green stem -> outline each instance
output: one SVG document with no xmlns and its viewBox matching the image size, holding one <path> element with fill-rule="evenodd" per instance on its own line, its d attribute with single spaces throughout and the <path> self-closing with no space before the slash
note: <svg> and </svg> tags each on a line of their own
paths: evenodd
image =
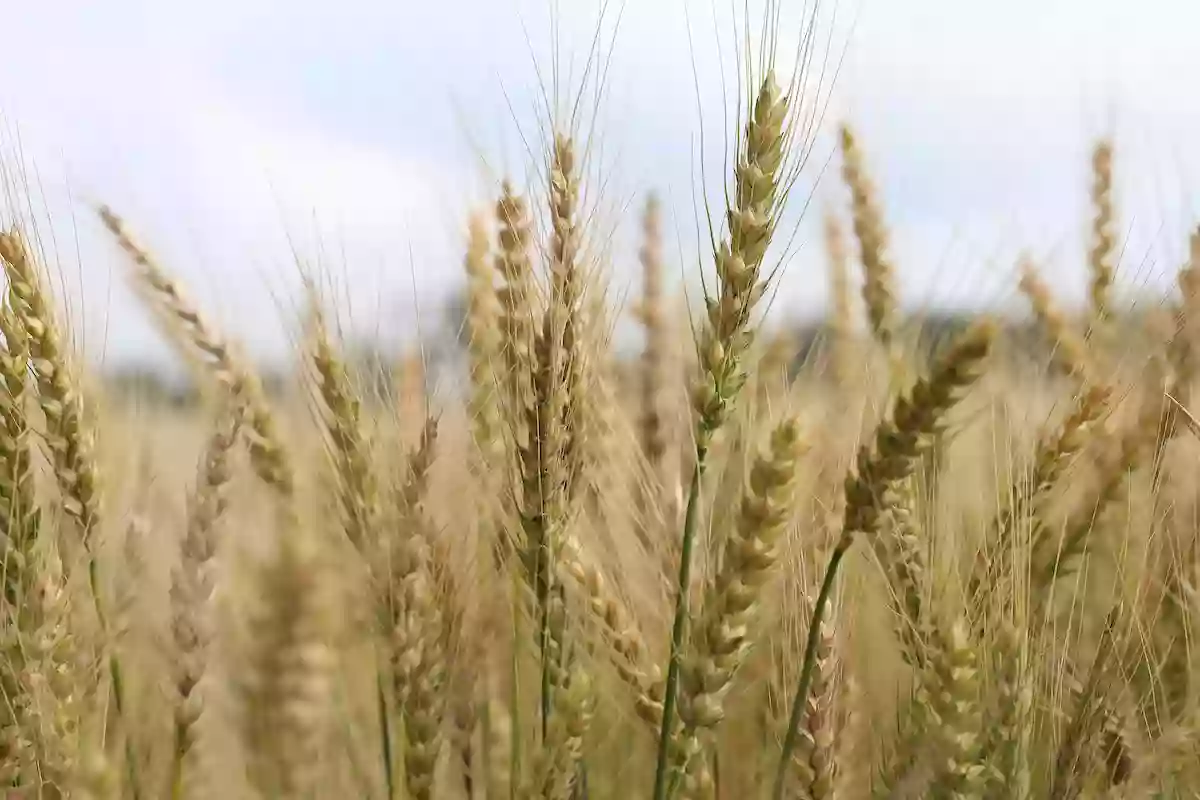
<svg viewBox="0 0 1200 800">
<path fill-rule="evenodd" d="M 520 682 L 520 652 L 524 638 L 522 619 L 520 612 L 521 578 L 513 571 L 512 603 L 511 607 L 514 635 L 514 644 L 511 657 L 510 711 L 511 721 L 510 783 L 509 790 L 510 800 L 516 800 L 522 761 L 521 745 Z"/>
<path fill-rule="evenodd" d="M 175 747 L 172 757 L 169 790 L 169 797 L 173 800 L 183 800 L 183 749 L 186 734 L 182 725 L 176 724 L 175 729 Z"/>
<path fill-rule="evenodd" d="M 539 644 L 541 669 L 540 680 L 540 701 L 541 735 L 544 744 L 548 735 L 548 722 L 551 711 L 552 693 L 550 663 L 548 650 L 549 642 L 549 627 L 548 590 L 545 597 L 541 597 L 541 591 L 539 588 Z"/>
<path fill-rule="evenodd" d="M 830 598 L 839 566 L 853 540 L 845 539 L 835 548 L 830 557 L 809 625 L 803 665 L 796 694 L 791 709 L 780 761 L 776 772 L 772 794 L 774 800 L 782 800 L 786 776 L 792 755 L 796 745 L 813 677 L 823 615 Z"/>
<path fill-rule="evenodd" d="M 386 797 L 390 800 L 396 798 L 392 742 L 385 683 L 384 669 L 380 668 L 377 672 L 377 708 L 381 739 L 381 755 L 383 763 L 386 791 Z"/>
<path fill-rule="evenodd" d="M 479 760 L 482 765 L 483 781 L 483 794 L 485 798 L 491 798 L 494 790 L 491 780 L 491 768 L 493 753 L 491 734 L 492 728 L 491 706 L 492 702 L 492 690 L 489 676 L 485 681 L 486 690 L 483 694 L 483 698 L 480 709 L 481 751 Z"/>
<path fill-rule="evenodd" d="M 126 764 L 128 789 L 131 800 L 140 800 L 141 794 L 137 779 L 137 762 L 130 731 L 126 723 L 123 676 L 119 659 L 111 650 L 106 660 L 112 686 L 113 702 L 119 727 L 124 738 L 124 752 Z M 108 637 L 110 631 L 100 592 L 98 569 L 95 555 L 88 552 L 88 575 L 99 626 L 106 646 L 111 646 Z"/>
<path fill-rule="evenodd" d="M 668 764 L 682 654 L 683 635 L 687 617 L 692 555 L 698 519 L 699 496 L 707 452 L 706 447 L 698 447 L 686 510 L 680 556 L 676 606 L 672 629 L 671 644 L 658 749 L 653 800 L 666 800 L 668 785 Z"/>
</svg>

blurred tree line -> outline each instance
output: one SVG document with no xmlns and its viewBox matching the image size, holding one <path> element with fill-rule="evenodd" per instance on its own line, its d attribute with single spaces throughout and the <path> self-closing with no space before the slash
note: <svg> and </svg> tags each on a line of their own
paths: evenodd
<svg viewBox="0 0 1200 800">
<path fill-rule="evenodd" d="M 141 363 L 110 367 L 101 377 L 112 400 L 185 410 L 199 403 L 196 387 L 190 380 L 172 377 L 168 372 Z M 426 372 L 439 378 L 462 376 L 467 338 L 465 321 L 467 308 L 465 291 L 458 291 L 445 303 L 434 330 L 428 331 L 421 348 Z M 368 399 L 393 397 L 397 368 L 406 354 L 403 347 L 369 340 L 353 340 L 345 344 L 343 353 L 353 379 Z M 1001 354 L 1015 371 L 1042 374 L 1050 366 L 1053 344 L 1030 315 L 1000 317 L 1006 345 Z M 978 312 L 932 311 L 908 317 L 900 333 L 905 340 L 914 344 L 920 359 L 928 358 L 976 319 Z M 797 372 L 804 364 L 817 363 L 825 356 L 830 330 L 825 320 L 815 320 L 773 324 L 764 334 L 782 341 L 794 355 L 792 365 Z M 1145 311 L 1131 310 L 1111 319 L 1111 325 L 1125 353 L 1150 344 L 1153 328 Z M 279 398 L 299 388 L 300 374 L 297 363 L 259 365 L 264 387 L 269 396 Z M 637 359 L 636 347 L 629 352 L 619 354 L 618 361 Z M 1160 304 L 1153 303 L 1150 308 L 1161 312 Z"/>
</svg>

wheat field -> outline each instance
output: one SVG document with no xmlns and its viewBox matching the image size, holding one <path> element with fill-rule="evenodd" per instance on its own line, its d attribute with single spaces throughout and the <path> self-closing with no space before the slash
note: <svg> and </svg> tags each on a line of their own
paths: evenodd
<svg viewBox="0 0 1200 800">
<path fill-rule="evenodd" d="M 771 299 L 788 254 L 786 210 L 805 203 L 796 182 L 810 164 L 815 111 L 805 70 L 779 64 L 769 39 L 743 69 L 724 196 L 710 199 L 700 298 L 675 287 L 661 196 L 649 189 L 624 222 L 638 231 L 639 297 L 626 308 L 612 302 L 609 242 L 589 206 L 586 126 L 551 124 L 529 183 L 502 175 L 488 205 L 463 216 L 465 378 L 461 392 L 432 392 L 419 351 L 372 376 L 352 365 L 340 318 L 317 275 L 307 275 L 294 379 L 272 392 L 239 343 L 226 338 L 117 208 L 88 209 L 126 263 L 128 277 L 199 389 L 194 406 L 133 404 L 87 372 L 37 227 L 15 218 L 0 237 L 5 278 L 0 316 L 0 545 L 3 549 L 0 778 L 10 798 L 361 798 L 365 800 L 543 798 L 1178 798 L 1200 796 L 1200 675 L 1193 647 L 1200 620 L 1200 527 L 1196 475 L 1200 426 L 1190 411 L 1200 356 L 1200 229 L 1176 234 L 1191 247 L 1172 293 L 1149 313 L 1133 314 L 1114 294 L 1121 222 L 1112 173 L 1121 153 L 1108 138 L 1092 149 L 1086 308 L 1064 307 L 1031 257 L 1014 266 L 1032 325 L 983 314 L 952 336 L 932 333 L 900 312 L 898 264 L 871 171 L 870 144 L 838 120 L 838 151 L 828 175 L 843 202 L 821 208 L 831 304 L 815 343 L 769 323 Z M 626 359 L 611 342 L 620 315 L 641 326 L 640 354 Z"/>
</svg>

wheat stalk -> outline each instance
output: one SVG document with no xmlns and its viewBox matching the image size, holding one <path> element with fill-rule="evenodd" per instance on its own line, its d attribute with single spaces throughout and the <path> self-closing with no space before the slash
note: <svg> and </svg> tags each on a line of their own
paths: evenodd
<svg viewBox="0 0 1200 800">
<path fill-rule="evenodd" d="M 751 108 L 739 154 L 732 205 L 727 209 L 728 237 L 722 240 L 714 255 L 719 286 L 714 294 L 706 295 L 707 319 L 697 348 L 701 373 L 692 391 L 696 453 L 680 549 L 675 615 L 672 626 L 662 722 L 660 731 L 654 795 L 655 800 L 665 800 L 668 789 L 668 775 L 684 634 L 688 619 L 688 596 L 700 489 L 711 441 L 724 424 L 747 378 L 742 361 L 753 339 L 752 314 L 770 285 L 760 270 L 774 232 L 781 197 L 780 188 L 781 169 L 787 156 L 789 103 L 770 71 L 763 78 Z"/>
<path fill-rule="evenodd" d="M 846 504 L 841 536 L 830 555 L 812 616 L 797 690 L 793 702 L 779 768 L 776 773 L 773 795 L 778 800 L 783 795 L 785 770 L 796 746 L 808 699 L 820 636 L 820 624 L 831 595 L 837 572 L 856 535 L 875 536 L 880 532 L 885 512 L 884 498 L 914 473 L 920 456 L 930 445 L 931 437 L 945 425 L 945 415 L 967 389 L 979 378 L 996 334 L 995 323 L 985 322 L 976 325 L 960 337 L 942 357 L 929 377 L 917 382 L 909 394 L 899 399 L 889 418 L 878 426 L 873 443 L 860 449 L 856 462 L 856 469 L 847 479 L 845 488 Z"/>
</svg>

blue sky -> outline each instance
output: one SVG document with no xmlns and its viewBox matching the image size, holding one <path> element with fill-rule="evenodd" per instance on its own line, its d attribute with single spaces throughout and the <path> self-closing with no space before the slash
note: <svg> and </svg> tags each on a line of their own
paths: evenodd
<svg viewBox="0 0 1200 800">
<path fill-rule="evenodd" d="M 4 161 L 33 165 L 37 216 L 52 249 L 89 356 L 108 359 L 159 357 L 165 353 L 124 284 L 124 264 L 88 211 L 88 200 L 104 200 L 118 208 L 225 328 L 263 356 L 283 351 L 297 276 L 292 250 L 334 274 L 343 310 L 357 328 L 393 337 L 407 331 L 461 281 L 461 241 L 466 212 L 487 198 L 496 174 L 532 177 L 522 138 L 537 138 L 539 87 L 554 59 L 576 80 L 597 26 L 611 60 L 594 127 L 592 185 L 613 227 L 614 294 L 619 298 L 635 289 L 636 204 L 647 189 L 660 190 L 672 210 L 672 254 L 678 271 L 695 262 L 697 163 L 720 166 L 724 108 L 721 79 L 733 70 L 730 1 L 638 0 L 607 4 L 581 0 L 558 3 L 554 34 L 549 0 L 339 1 L 209 0 L 204 4 L 64 0 L 7 9 L 0 63 Z M 1122 229 L 1128 240 L 1120 271 L 1126 289 L 1164 283 L 1184 252 L 1186 231 L 1200 215 L 1200 109 L 1190 85 L 1200 70 L 1200 5 L 1167 0 L 971 0 L 842 0 L 825 2 L 820 23 L 836 59 L 845 51 L 826 121 L 850 118 L 859 130 L 886 206 L 904 299 L 911 304 L 1013 303 L 1012 260 L 1028 246 L 1067 299 L 1082 294 L 1088 147 L 1096 134 L 1115 134 Z M 834 173 L 818 186 L 775 305 L 778 314 L 814 313 L 825 301 L 825 277 L 817 232 L 823 208 L 846 206 Z M 788 44 L 802 27 L 804 4 L 784 2 L 780 31 Z M 832 145 L 822 136 L 811 163 L 819 168 Z M 710 170 L 710 190 L 719 190 L 719 170 Z"/>
</svg>

